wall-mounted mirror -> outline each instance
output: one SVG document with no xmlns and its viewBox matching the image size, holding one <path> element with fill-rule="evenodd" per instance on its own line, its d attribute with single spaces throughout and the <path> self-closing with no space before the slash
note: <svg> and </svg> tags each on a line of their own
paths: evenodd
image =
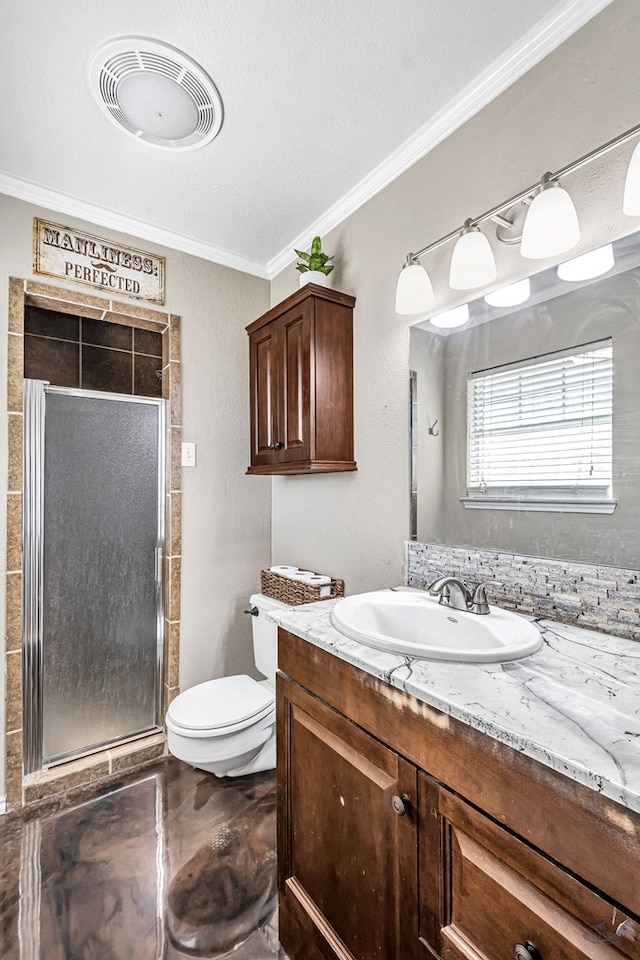
<svg viewBox="0 0 640 960">
<path fill-rule="evenodd" d="M 528 298 L 518 306 L 496 307 L 481 299 L 469 303 L 469 320 L 460 328 L 441 329 L 427 319 L 410 328 L 410 365 L 414 395 L 412 422 L 413 506 L 416 540 L 636 568 L 640 560 L 640 233 L 615 241 L 599 276 L 563 280 L 555 267 L 530 278 Z"/>
</svg>

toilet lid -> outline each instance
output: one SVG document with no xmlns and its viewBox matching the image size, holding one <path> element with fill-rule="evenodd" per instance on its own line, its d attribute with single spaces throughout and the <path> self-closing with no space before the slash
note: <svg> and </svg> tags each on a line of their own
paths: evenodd
<svg viewBox="0 0 640 960">
<path fill-rule="evenodd" d="M 245 675 L 241 675 L 213 680 L 198 684 L 180 694 L 170 705 L 168 715 L 174 724 L 188 729 L 201 730 L 228 727 L 260 719 L 272 709 L 274 701 L 273 690 Z"/>
</svg>

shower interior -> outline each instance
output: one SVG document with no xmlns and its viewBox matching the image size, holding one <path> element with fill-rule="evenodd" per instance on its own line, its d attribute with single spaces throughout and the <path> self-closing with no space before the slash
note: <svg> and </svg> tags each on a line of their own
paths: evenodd
<svg viewBox="0 0 640 960">
<path fill-rule="evenodd" d="M 53 386 L 38 380 L 24 380 L 25 433 L 23 531 L 24 771 L 30 773 L 161 729 L 164 628 L 165 466 L 166 400 Z"/>
</svg>

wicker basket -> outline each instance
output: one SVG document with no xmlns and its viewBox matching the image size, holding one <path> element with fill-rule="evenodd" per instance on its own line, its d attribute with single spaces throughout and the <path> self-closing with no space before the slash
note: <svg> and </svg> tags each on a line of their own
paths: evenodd
<svg viewBox="0 0 640 960">
<path fill-rule="evenodd" d="M 330 585 L 313 585 L 307 584 L 268 570 L 261 570 L 261 593 L 290 605 L 299 605 L 324 600 L 332 599 L 344 596 L 344 581 L 340 579 L 332 579 Z M 331 586 L 329 596 L 321 596 L 321 590 L 327 586 Z"/>
</svg>

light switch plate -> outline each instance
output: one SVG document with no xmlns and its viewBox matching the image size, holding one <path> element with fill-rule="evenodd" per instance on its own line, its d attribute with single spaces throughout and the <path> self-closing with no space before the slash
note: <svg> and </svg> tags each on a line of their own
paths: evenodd
<svg viewBox="0 0 640 960">
<path fill-rule="evenodd" d="M 184 442 L 182 443 L 181 462 L 183 467 L 195 467 L 196 463 L 196 443 Z"/>
</svg>

